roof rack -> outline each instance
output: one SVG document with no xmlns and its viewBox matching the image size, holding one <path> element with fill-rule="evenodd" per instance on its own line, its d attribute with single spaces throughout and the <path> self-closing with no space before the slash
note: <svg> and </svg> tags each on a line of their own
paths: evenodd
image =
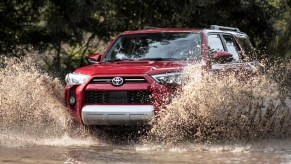
<svg viewBox="0 0 291 164">
<path fill-rule="evenodd" d="M 157 29 L 159 27 L 146 26 L 145 25 L 144 30 L 149 29 Z"/>
<path fill-rule="evenodd" d="M 232 31 L 241 32 L 238 28 L 232 27 L 221 26 L 215 25 L 211 25 L 210 28 L 212 30 L 223 30 Z"/>
</svg>

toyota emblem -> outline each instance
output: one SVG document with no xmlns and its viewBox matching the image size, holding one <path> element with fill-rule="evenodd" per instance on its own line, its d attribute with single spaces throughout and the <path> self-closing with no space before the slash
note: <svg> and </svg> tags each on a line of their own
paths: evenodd
<svg viewBox="0 0 291 164">
<path fill-rule="evenodd" d="M 117 86 L 121 86 L 124 82 L 123 78 L 121 77 L 114 77 L 112 80 L 112 85 Z"/>
</svg>

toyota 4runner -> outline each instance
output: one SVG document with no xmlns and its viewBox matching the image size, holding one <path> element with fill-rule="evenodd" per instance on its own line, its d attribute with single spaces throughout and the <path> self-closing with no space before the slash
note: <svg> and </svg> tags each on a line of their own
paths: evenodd
<svg viewBox="0 0 291 164">
<path fill-rule="evenodd" d="M 91 65 L 79 68 L 72 73 L 67 74 L 66 79 L 65 99 L 67 106 L 77 121 L 86 125 L 133 125 L 146 122 L 152 119 L 160 109 L 165 102 L 164 97 L 175 93 L 175 88 L 181 84 L 181 76 L 183 68 L 190 64 L 200 64 L 202 69 L 210 72 L 214 72 L 223 68 L 239 68 L 246 67 L 252 71 L 264 68 L 258 61 L 249 61 L 254 51 L 247 35 L 236 28 L 213 25 L 208 29 L 153 28 L 141 30 L 124 32 L 117 36 L 110 44 L 103 54 L 97 53 L 88 56 L 88 60 Z"/>
</svg>

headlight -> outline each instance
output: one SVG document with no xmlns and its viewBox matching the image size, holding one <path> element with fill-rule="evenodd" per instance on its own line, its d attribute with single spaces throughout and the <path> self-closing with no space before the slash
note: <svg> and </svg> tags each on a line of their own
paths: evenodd
<svg viewBox="0 0 291 164">
<path fill-rule="evenodd" d="M 90 76 L 88 75 L 76 73 L 69 73 L 68 75 L 67 73 L 65 80 L 68 86 L 70 86 L 84 83 Z"/>
<path fill-rule="evenodd" d="M 181 80 L 182 76 L 181 78 L 182 73 L 178 72 L 180 73 L 170 73 L 162 74 L 152 75 L 152 76 L 158 83 L 165 84 L 176 84 L 181 85 L 182 83 L 182 78 Z"/>
</svg>

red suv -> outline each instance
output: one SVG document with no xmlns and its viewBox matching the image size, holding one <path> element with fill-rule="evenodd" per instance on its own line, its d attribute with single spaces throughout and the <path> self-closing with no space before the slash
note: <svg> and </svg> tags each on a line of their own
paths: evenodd
<svg viewBox="0 0 291 164">
<path fill-rule="evenodd" d="M 88 61 L 92 64 L 87 66 L 76 69 L 73 73 L 69 73 L 66 77 L 66 83 L 65 98 L 67 106 L 78 122 L 88 125 L 130 125 L 142 123 L 152 119 L 159 110 L 165 101 L 164 97 L 170 96 L 182 82 L 181 76 L 183 67 L 193 63 L 200 64 L 202 69 L 210 72 L 214 72 L 223 68 L 231 68 L 238 69 L 243 67 L 253 71 L 264 68 L 259 62 L 253 61 L 249 62 L 249 56 L 255 53 L 247 35 L 236 28 L 213 25 L 208 29 L 151 28 L 135 31 L 130 31 L 124 32 L 117 36 L 108 47 L 104 53 L 96 53 L 89 56 Z"/>
</svg>

